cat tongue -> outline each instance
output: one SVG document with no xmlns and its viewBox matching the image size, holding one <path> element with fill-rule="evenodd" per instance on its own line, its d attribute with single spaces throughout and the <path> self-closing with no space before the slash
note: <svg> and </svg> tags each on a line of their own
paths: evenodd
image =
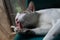
<svg viewBox="0 0 60 40">
<path fill-rule="evenodd" d="M 16 19 L 16 25 L 19 31 L 20 30 L 23 28 L 21 23 L 17 20 L 19 19 Z"/>
<path fill-rule="evenodd" d="M 20 30 L 23 28 L 21 23 L 17 20 L 19 19 L 16 19 L 16 25 L 19 31 Z"/>
<path fill-rule="evenodd" d="M 20 25 L 21 30 L 23 28 L 21 23 L 19 23 Z"/>
</svg>

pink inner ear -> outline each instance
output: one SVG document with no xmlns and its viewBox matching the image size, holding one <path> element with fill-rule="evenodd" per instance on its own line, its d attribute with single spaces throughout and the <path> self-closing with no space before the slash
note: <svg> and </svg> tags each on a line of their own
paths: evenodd
<svg viewBox="0 0 60 40">
<path fill-rule="evenodd" d="M 29 10 L 34 11 L 34 6 L 33 5 L 29 5 Z"/>
<path fill-rule="evenodd" d="M 32 5 L 30 8 L 31 11 L 34 11 L 34 7 Z"/>
<path fill-rule="evenodd" d="M 32 2 L 30 2 L 28 8 L 29 10 L 34 11 L 35 11 L 34 3 Z"/>
</svg>

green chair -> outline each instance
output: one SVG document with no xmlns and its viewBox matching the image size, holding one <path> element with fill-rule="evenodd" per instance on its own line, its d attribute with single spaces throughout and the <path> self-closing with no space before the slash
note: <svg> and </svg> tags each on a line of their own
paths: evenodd
<svg viewBox="0 0 60 40">
<path fill-rule="evenodd" d="M 44 36 L 31 36 L 21 35 L 18 33 L 17 33 L 14 39 L 15 40 L 42 40 Z"/>
<path fill-rule="evenodd" d="M 18 33 L 17 33 L 14 39 L 15 40 L 42 40 L 44 37 L 44 35 L 36 36 L 30 36 L 22 35 Z M 60 35 L 59 35 L 57 36 L 52 40 L 60 40 Z"/>
</svg>

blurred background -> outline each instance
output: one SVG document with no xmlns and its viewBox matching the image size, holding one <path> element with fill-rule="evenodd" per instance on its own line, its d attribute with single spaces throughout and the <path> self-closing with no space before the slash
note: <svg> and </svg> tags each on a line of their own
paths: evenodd
<svg viewBox="0 0 60 40">
<path fill-rule="evenodd" d="M 0 40 L 13 40 L 14 36 L 15 36 L 15 34 L 11 28 L 12 25 L 15 26 L 15 17 L 17 13 L 18 12 L 22 12 L 23 10 L 27 10 L 25 9 L 27 8 L 30 1 L 33 1 L 35 5 L 35 9 L 38 10 L 48 8 L 60 8 L 60 0 L 0 0 Z"/>
</svg>

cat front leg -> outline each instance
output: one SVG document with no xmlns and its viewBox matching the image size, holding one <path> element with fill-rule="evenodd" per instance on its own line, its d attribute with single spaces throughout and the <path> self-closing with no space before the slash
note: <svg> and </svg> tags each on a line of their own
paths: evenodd
<svg viewBox="0 0 60 40">
<path fill-rule="evenodd" d="M 60 27 L 60 20 L 58 20 L 49 31 L 46 36 L 45 36 L 43 40 L 53 40 L 60 32 L 59 33 Z"/>
<path fill-rule="evenodd" d="M 34 34 L 39 35 L 43 35 L 48 34 L 46 33 L 50 30 L 48 29 L 46 29 L 38 27 L 39 28 L 31 29 L 29 30 L 32 31 Z"/>
</svg>

